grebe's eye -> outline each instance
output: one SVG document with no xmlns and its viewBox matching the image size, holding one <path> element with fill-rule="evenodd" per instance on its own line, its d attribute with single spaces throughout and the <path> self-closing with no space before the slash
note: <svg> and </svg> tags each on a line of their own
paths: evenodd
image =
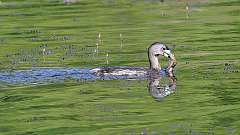
<svg viewBox="0 0 240 135">
<path fill-rule="evenodd" d="M 155 56 L 159 56 L 161 54 L 155 54 Z"/>
</svg>

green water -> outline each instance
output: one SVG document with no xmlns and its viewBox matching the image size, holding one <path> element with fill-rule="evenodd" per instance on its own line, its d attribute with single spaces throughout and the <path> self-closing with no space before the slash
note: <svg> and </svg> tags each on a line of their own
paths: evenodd
<svg viewBox="0 0 240 135">
<path fill-rule="evenodd" d="M 186 3 L 173 0 L 167 0 L 163 3 L 156 0 L 81 0 L 77 3 L 65 4 L 59 0 L 42 0 L 34 2 L 30 0 L 1 0 L 0 5 L 0 68 L 3 72 L 7 70 L 26 69 L 33 67 L 71 67 L 92 68 L 107 65 L 107 59 L 109 66 L 148 66 L 147 49 L 151 43 L 158 41 L 168 44 L 173 50 L 178 62 L 175 72 L 177 79 L 177 91 L 160 102 L 155 101 L 148 93 L 148 80 L 100 80 L 87 82 L 83 81 L 67 80 L 63 83 L 44 85 L 24 85 L 0 84 L 0 135 L 86 135 L 90 134 L 115 135 L 138 135 L 142 134 L 155 135 L 240 135 L 240 95 L 239 91 L 240 73 L 240 0 L 216 0 L 190 1 L 188 15 L 186 9 Z M 99 43 L 97 55 L 95 52 L 96 43 Z M 97 38 L 100 32 L 102 41 Z M 165 61 L 162 61 L 163 66 Z"/>
</svg>

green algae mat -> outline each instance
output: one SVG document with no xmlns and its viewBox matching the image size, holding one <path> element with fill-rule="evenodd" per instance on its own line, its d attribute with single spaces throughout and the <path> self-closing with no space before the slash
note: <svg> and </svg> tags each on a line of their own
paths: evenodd
<svg viewBox="0 0 240 135">
<path fill-rule="evenodd" d="M 37 1 L 31 0 L 0 0 L 0 73 L 22 71 L 34 68 L 62 68 L 70 69 L 74 68 L 89 69 L 104 66 L 117 66 L 148 67 L 147 47 L 154 42 L 158 41 L 168 45 L 173 51 L 177 60 L 177 65 L 175 69 L 176 83 L 176 91 L 157 102 L 148 92 L 149 80 L 116 79 L 112 80 L 87 80 L 83 79 L 77 80 L 70 78 L 57 82 L 22 84 L 16 84 L 0 81 L 0 135 L 240 135 L 240 129 L 240 39 L 240 0 L 234 0 L 64 0 L 41 0 Z M 166 59 L 161 60 L 161 65 L 166 66 Z M 161 83 L 168 82 L 167 78 L 162 78 Z"/>
</svg>

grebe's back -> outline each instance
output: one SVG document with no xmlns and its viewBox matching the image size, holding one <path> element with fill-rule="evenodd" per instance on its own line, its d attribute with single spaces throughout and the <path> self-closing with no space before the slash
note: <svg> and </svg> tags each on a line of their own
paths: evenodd
<svg viewBox="0 0 240 135">
<path fill-rule="evenodd" d="M 95 68 L 91 70 L 92 73 L 98 75 L 105 75 L 122 76 L 140 76 L 147 75 L 148 69 L 149 68 L 140 67 L 136 67 L 120 66 L 114 66 L 112 67 L 105 67 Z"/>
</svg>

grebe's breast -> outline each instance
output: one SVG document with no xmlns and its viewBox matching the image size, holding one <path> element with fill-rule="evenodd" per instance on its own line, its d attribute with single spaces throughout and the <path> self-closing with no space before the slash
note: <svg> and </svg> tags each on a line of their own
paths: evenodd
<svg viewBox="0 0 240 135">
<path fill-rule="evenodd" d="M 113 67 L 105 67 L 95 68 L 91 70 L 92 73 L 97 75 L 108 76 L 146 76 L 148 72 L 148 68 L 140 67 L 135 67 L 119 66 L 115 66 Z"/>
</svg>

